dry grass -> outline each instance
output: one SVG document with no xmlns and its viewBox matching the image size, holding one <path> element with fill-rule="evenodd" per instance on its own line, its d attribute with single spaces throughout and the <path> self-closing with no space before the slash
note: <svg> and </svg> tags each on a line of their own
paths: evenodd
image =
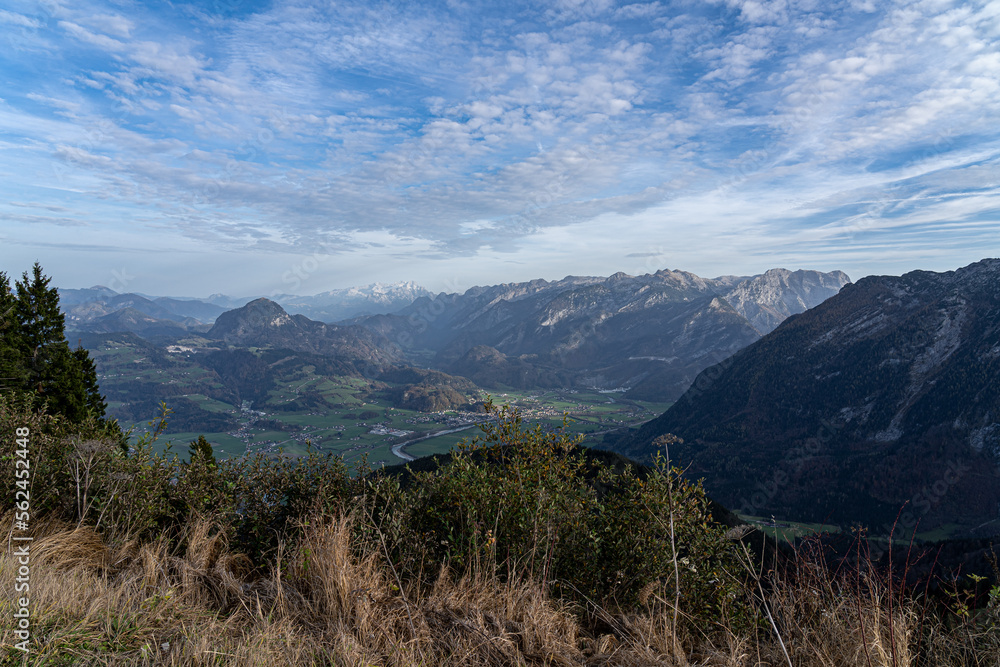
<svg viewBox="0 0 1000 667">
<path fill-rule="evenodd" d="M 846 664 L 863 665 L 893 665 L 897 667 L 909 667 L 915 663 L 911 650 L 920 621 L 920 609 L 914 600 L 902 599 L 890 604 L 888 587 L 873 575 L 856 573 L 852 576 L 835 576 L 821 561 L 799 560 L 799 570 L 795 579 L 774 588 L 771 598 L 772 607 L 780 619 L 792 661 L 797 665 L 833 666 Z"/>
<path fill-rule="evenodd" d="M 599 609 L 583 610 L 553 598 L 539 585 L 524 581 L 502 582 L 479 567 L 461 577 L 441 569 L 430 586 L 406 588 L 376 546 L 366 549 L 354 541 L 351 516 L 314 519 L 296 549 L 275 559 L 269 576 L 253 578 L 247 557 L 233 554 L 210 521 L 194 521 L 176 547 L 162 541 L 109 548 L 92 529 L 54 522 L 37 526 L 32 547 L 31 593 L 33 650 L 26 658 L 11 647 L 16 641 L 12 628 L 0 628 L 0 662 L 12 665 L 338 665 L 350 666 L 667 665 L 757 666 L 787 664 L 782 642 L 795 666 L 999 664 L 996 633 L 966 624 L 961 632 L 927 620 L 916 602 L 899 595 L 890 607 L 887 587 L 875 576 L 837 576 L 816 559 L 801 558 L 795 576 L 776 581 L 764 600 L 776 623 L 738 632 L 724 622 L 715 627 L 698 627 L 682 622 L 673 628 L 673 601 L 653 584 L 643 591 L 641 609 L 625 613 Z M 11 555 L 0 556 L 0 589 L 12 591 L 16 568 Z M 0 598 L 0 617 L 10 618 L 12 594 Z M 924 659 L 918 662 L 917 647 L 923 645 Z"/>
<path fill-rule="evenodd" d="M 315 523 L 287 561 L 275 561 L 271 576 L 250 581 L 245 557 L 229 554 L 208 521 L 194 523 L 179 549 L 170 550 L 164 541 L 142 546 L 128 544 L 112 552 L 91 529 L 51 523 L 35 535 L 31 579 L 34 649 L 26 664 L 217 665 L 558 665 L 582 664 L 577 622 L 568 609 L 527 583 L 505 583 L 473 576 L 456 581 L 444 570 L 431 590 L 423 594 L 402 592 L 377 552 L 358 557 L 352 548 L 350 518 Z M 16 564 L 7 554 L 0 558 L 0 587 L 12 591 Z M 10 664 L 23 663 L 10 648 L 16 641 L 11 628 L 0 630 L 0 642 Z M 0 603 L 0 614 L 7 618 L 12 611 L 9 596 Z"/>
</svg>

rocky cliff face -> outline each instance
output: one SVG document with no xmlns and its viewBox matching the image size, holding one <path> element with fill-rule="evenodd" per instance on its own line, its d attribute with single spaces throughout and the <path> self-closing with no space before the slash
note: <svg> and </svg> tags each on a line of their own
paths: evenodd
<svg viewBox="0 0 1000 667">
<path fill-rule="evenodd" d="M 769 333 L 788 317 L 816 306 L 840 291 L 850 280 L 841 270 L 830 273 L 801 270 L 792 272 L 785 269 L 771 269 L 763 274 L 741 282 L 725 294 L 725 298 L 736 310 L 742 314 L 761 335 Z"/>
<path fill-rule="evenodd" d="M 758 513 L 818 520 L 852 520 L 863 516 L 873 522 L 890 521 L 904 504 L 923 528 L 962 522 L 969 531 L 994 532 L 1000 527 L 1000 379 L 1000 261 L 992 258 L 949 273 L 913 272 L 900 277 L 867 277 L 807 312 L 789 318 L 768 335 L 722 363 L 706 370 L 671 409 L 619 446 L 620 452 L 646 458 L 653 452 L 652 442 L 660 433 L 674 433 L 687 441 L 671 452 L 724 503 Z"/>
</svg>

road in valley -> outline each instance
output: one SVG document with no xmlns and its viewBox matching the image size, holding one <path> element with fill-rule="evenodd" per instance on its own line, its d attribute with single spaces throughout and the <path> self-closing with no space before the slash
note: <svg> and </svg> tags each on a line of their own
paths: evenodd
<svg viewBox="0 0 1000 667">
<path fill-rule="evenodd" d="M 394 455 L 405 461 L 414 461 L 416 458 L 405 452 L 403 448 L 414 443 L 435 437 L 449 434 L 469 429 L 479 425 L 475 423 L 459 427 L 430 433 L 424 435 L 392 446 L 391 450 Z"/>
</svg>

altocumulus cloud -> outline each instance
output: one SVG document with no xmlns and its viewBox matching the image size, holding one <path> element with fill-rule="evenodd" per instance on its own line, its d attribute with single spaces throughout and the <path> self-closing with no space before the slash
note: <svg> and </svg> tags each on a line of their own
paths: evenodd
<svg viewBox="0 0 1000 667">
<path fill-rule="evenodd" d="M 367 279 L 414 278 L 435 287 L 461 273 L 479 282 L 629 270 L 643 256 L 701 273 L 753 273 L 778 264 L 847 270 L 852 276 L 916 268 L 951 268 L 999 250 L 1000 2 L 794 2 L 759 0 L 622 3 L 598 0 L 515 3 L 212 2 L 149 6 L 90 1 L 33 3 L 14 0 L 0 10 L 4 86 L 0 93 L 0 231 L 5 265 L 24 254 L 56 258 L 70 280 L 91 281 L 95 246 L 105 263 L 156 251 L 158 271 L 209 257 L 253 256 L 253 271 L 227 259 L 217 288 L 262 292 L 273 287 L 289 263 L 320 248 L 342 260 L 323 263 L 314 291 Z"/>
</svg>

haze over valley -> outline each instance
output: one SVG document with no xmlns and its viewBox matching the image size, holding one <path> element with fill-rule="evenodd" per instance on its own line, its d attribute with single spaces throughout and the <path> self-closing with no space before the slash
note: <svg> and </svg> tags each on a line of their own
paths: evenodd
<svg viewBox="0 0 1000 667">
<path fill-rule="evenodd" d="M 703 279 L 687 272 L 663 270 L 642 276 L 581 277 L 474 288 L 463 294 L 428 295 L 416 285 L 374 286 L 312 297 L 280 296 L 292 313 L 268 298 L 181 299 L 116 293 L 101 287 L 61 291 L 70 333 L 94 353 L 111 414 L 131 424 L 154 418 L 161 400 L 173 410 L 170 431 L 181 438 L 204 432 L 229 456 L 256 449 L 272 451 L 281 445 L 297 452 L 306 441 L 352 458 L 378 450 L 381 464 L 395 461 L 388 448 L 406 438 L 371 431 L 431 432 L 458 419 L 474 424 L 486 393 L 519 403 L 529 415 L 557 426 L 567 408 L 576 418 L 575 430 L 601 435 L 649 419 L 683 392 L 697 372 L 760 337 L 782 319 L 822 301 L 848 282 L 847 275 L 775 269 L 758 276 Z M 313 321 L 300 312 L 330 307 L 337 301 L 353 319 L 337 323 Z M 459 435 L 422 442 L 420 452 L 446 451 Z M 412 413 L 449 411 L 468 414 L 425 418 Z M 245 304 L 228 311 L 217 303 Z M 305 429 L 297 411 L 309 413 Z M 400 290 L 410 299 L 400 308 Z M 429 427 L 412 428 L 415 418 Z"/>
<path fill-rule="evenodd" d="M 907 501 L 919 502 L 925 531 L 947 525 L 958 534 L 991 534 L 1000 504 L 994 396 L 998 263 L 988 259 L 952 274 L 914 273 L 901 277 L 867 277 L 853 285 L 843 272 L 772 269 L 758 275 L 706 279 L 685 271 L 665 269 L 639 276 L 579 277 L 477 287 L 460 294 L 431 294 L 413 283 L 378 285 L 311 297 L 169 298 L 114 293 L 104 288 L 63 291 L 70 331 L 94 354 L 111 414 L 126 423 L 143 424 L 154 417 L 162 400 L 173 410 L 168 435 L 177 442 L 205 433 L 225 457 L 257 451 L 301 453 L 308 447 L 382 465 L 448 450 L 482 422 L 486 397 L 521 407 L 527 419 L 555 429 L 568 413 L 571 432 L 583 435 L 586 443 L 648 461 L 656 435 L 670 432 L 686 440 L 671 453 L 725 503 L 749 516 L 769 515 L 834 525 L 860 520 L 886 522 Z M 962 477 L 941 495 L 919 496 L 950 463 Z M 302 312 L 347 314 L 347 319 L 312 320 Z"/>
</svg>

